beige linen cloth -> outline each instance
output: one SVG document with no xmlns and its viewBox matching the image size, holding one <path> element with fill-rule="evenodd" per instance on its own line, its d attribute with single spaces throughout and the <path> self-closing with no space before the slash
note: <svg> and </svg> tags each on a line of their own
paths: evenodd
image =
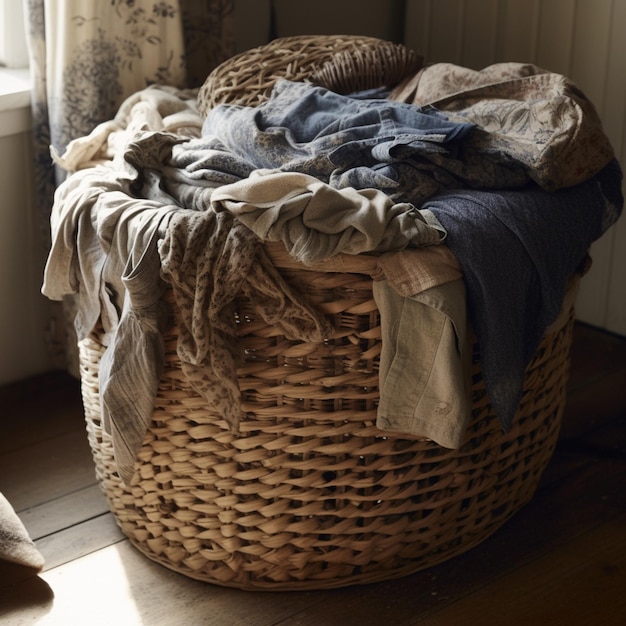
<svg viewBox="0 0 626 626">
<path fill-rule="evenodd" d="M 445 231 L 430 211 L 420 211 L 410 203 L 395 203 L 382 191 L 375 189 L 336 189 L 308 174 L 267 170 L 256 170 L 248 178 L 216 189 L 210 198 L 215 211 L 227 210 L 264 241 L 281 241 L 292 257 L 306 264 L 342 253 L 352 255 L 400 250 L 406 247 L 439 244 L 445 237 Z"/>
</svg>

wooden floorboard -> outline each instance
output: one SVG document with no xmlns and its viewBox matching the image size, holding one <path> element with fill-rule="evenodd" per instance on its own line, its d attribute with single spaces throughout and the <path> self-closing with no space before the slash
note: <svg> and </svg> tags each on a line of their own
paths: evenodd
<svg viewBox="0 0 626 626">
<path fill-rule="evenodd" d="M 18 513 L 36 504 L 49 502 L 94 484 L 95 476 L 91 454 L 87 441 L 84 428 L 43 440 L 0 456 L 0 490 Z"/>
<path fill-rule="evenodd" d="M 60 531 L 74 526 L 82 522 L 104 514 L 109 511 L 105 496 L 98 485 L 94 484 L 82 489 L 26 509 L 20 513 L 20 517 L 31 538 L 36 541 Z"/>
<path fill-rule="evenodd" d="M 72 430 L 84 429 L 82 418 L 82 403 L 80 399 L 79 382 L 72 378 L 67 374 L 56 371 L 0 388 L 0 398 L 2 433 L 0 440 L 0 455 L 65 433 Z"/>
<path fill-rule="evenodd" d="M 488 626 L 523 626 L 538 624 L 554 625 L 583 624 L 609 626 L 624 626 L 626 610 L 626 516 L 621 516 L 567 543 L 475 592 L 429 615 L 423 615 L 419 622 L 431 626 L 446 626 L 464 623 Z"/>
<path fill-rule="evenodd" d="M 111 513 L 106 513 L 69 527 L 36 541 L 37 547 L 43 556 L 46 563 L 44 571 L 48 571 L 92 553 L 123 540 L 123 536 Z"/>
<path fill-rule="evenodd" d="M 44 615 L 47 604 L 45 599 L 37 605 L 11 609 L 22 621 L 15 621 L 15 625 L 34 623 L 28 620 L 39 618 L 41 624 L 77 625 L 81 624 L 96 625 L 197 626 L 266 626 L 287 619 L 307 604 L 316 604 L 315 594 L 281 594 L 253 593 L 218 587 L 191 580 L 149 561 L 124 541 L 42 574 L 41 578 L 54 593 L 54 611 Z M 28 595 L 28 583 L 23 583 L 18 593 L 22 597 Z"/>
<path fill-rule="evenodd" d="M 7 426 L 0 441 L 0 489 L 13 504 L 47 562 L 41 576 L 0 582 L 0 623 L 17 626 L 22 624 L 152 626 L 240 626 L 342 626 L 378 624 L 439 626 L 457 624 L 559 626 L 611 626 L 626 623 L 626 340 L 578 323 L 576 329 L 567 406 L 558 446 L 533 500 L 499 530 L 479 546 L 443 564 L 401 579 L 343 589 L 305 592 L 248 592 L 209 585 L 188 579 L 145 558 L 121 534 L 95 481 L 76 382 L 59 373 L 40 382 L 39 391 L 18 389 L 0 390 Z"/>
</svg>

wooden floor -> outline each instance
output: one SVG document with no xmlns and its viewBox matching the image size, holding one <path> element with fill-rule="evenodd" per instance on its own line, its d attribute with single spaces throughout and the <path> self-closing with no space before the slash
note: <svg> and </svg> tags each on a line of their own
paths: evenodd
<svg viewBox="0 0 626 626">
<path fill-rule="evenodd" d="M 145 626 L 177 625 L 258 626 L 444 625 L 623 626 L 626 622 L 626 340 L 578 324 L 576 329 L 569 399 L 559 445 L 534 500 L 485 543 L 452 561 L 400 580 L 332 591 L 279 593 L 245 592 L 192 581 L 149 561 L 130 546 L 118 530 L 95 483 L 84 427 L 77 383 L 60 373 L 1 389 L 0 490 L 13 505 L 48 563 L 42 575 L 19 582 L 0 580 L 0 624 L 29 624 Z"/>
</svg>

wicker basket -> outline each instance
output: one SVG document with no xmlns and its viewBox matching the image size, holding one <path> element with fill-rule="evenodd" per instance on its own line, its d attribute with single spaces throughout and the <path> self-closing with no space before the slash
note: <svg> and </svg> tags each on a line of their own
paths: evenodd
<svg viewBox="0 0 626 626">
<path fill-rule="evenodd" d="M 102 430 L 98 394 L 98 367 L 103 348 L 96 338 L 81 343 L 82 386 L 88 431 L 98 475 L 118 524 L 133 544 L 149 558 L 192 578 L 243 589 L 288 590 L 338 587 L 399 577 L 433 565 L 465 551 L 487 538 L 531 498 L 555 447 L 564 403 L 573 320 L 572 299 L 545 337 L 526 373 L 524 396 L 513 426 L 506 435 L 490 406 L 477 361 L 473 373 L 473 415 L 464 446 L 458 450 L 446 450 L 427 440 L 392 436 L 375 428 L 378 388 L 377 363 L 380 350 L 380 329 L 370 275 L 309 270 L 273 252 L 274 261 L 290 284 L 309 296 L 338 326 L 334 339 L 316 345 L 290 341 L 260 320 L 244 297 L 238 303 L 239 338 L 248 356 L 239 373 L 246 418 L 236 436 L 218 415 L 209 414 L 182 374 L 176 351 L 176 327 L 166 334 L 167 361 L 154 410 L 154 420 L 142 446 L 132 486 L 126 487 L 117 476 L 110 439 Z"/>
<path fill-rule="evenodd" d="M 423 63 L 423 57 L 402 45 L 372 37 L 351 35 L 339 36 L 300 35 L 275 39 L 266 44 L 243 52 L 225 61 L 210 73 L 198 92 L 198 108 L 203 115 L 219 104 L 227 103 L 248 106 L 257 106 L 267 99 L 276 81 L 281 77 L 294 81 L 307 81 L 340 93 L 346 93 L 386 86 L 392 87 L 419 69 Z"/>
</svg>

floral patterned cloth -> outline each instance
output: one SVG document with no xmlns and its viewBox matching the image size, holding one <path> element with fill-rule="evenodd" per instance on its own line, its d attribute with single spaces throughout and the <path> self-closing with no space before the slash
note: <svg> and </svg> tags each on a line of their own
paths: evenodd
<svg viewBox="0 0 626 626">
<path fill-rule="evenodd" d="M 565 76 L 547 71 L 533 65 L 512 62 L 495 64 L 478 71 L 446 63 L 436 63 L 420 70 L 393 90 L 389 99 L 425 107 L 432 106 L 446 114 L 452 121 L 476 124 L 478 129 L 464 145 L 464 152 L 458 157 L 467 163 L 479 156 L 490 155 L 504 166 L 513 167 L 522 164 L 529 176 L 544 189 L 551 191 L 580 184 L 598 174 L 614 157 L 614 151 L 593 105 L 574 83 Z"/>
</svg>

